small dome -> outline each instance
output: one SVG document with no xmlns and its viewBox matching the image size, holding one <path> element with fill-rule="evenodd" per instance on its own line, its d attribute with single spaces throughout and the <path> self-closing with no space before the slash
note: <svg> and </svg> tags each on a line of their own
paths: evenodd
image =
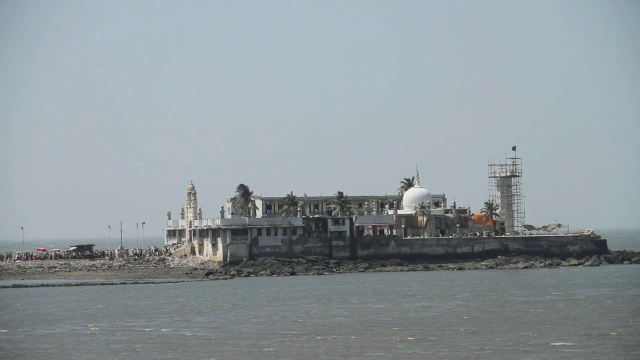
<svg viewBox="0 0 640 360">
<path fill-rule="evenodd" d="M 417 206 L 423 202 L 426 204 L 431 201 L 432 197 L 431 193 L 426 189 L 419 185 L 416 185 L 405 192 L 403 199 L 403 206 L 404 210 L 414 210 Z"/>
<path fill-rule="evenodd" d="M 190 184 L 187 189 L 188 192 L 193 192 L 195 191 L 195 187 L 192 181 L 191 180 Z"/>
</svg>

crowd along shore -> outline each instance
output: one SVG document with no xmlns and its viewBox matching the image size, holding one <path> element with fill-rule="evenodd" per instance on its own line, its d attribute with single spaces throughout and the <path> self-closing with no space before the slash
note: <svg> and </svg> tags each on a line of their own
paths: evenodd
<svg viewBox="0 0 640 360">
<path fill-rule="evenodd" d="M 139 284 L 207 280 L 226 280 L 245 277 L 269 276 L 324 275 L 365 272 L 451 271 L 472 270 L 513 270 L 583 266 L 587 267 L 613 265 L 640 264 L 640 252 L 622 250 L 603 255 L 595 255 L 576 258 L 566 258 L 516 255 L 466 261 L 406 261 L 398 259 L 380 260 L 338 260 L 321 257 L 287 258 L 261 258 L 257 260 L 248 260 L 235 264 L 221 263 L 203 260 L 193 257 L 153 256 L 144 258 L 110 259 L 70 259 L 60 260 L 0 262 L 0 281 L 15 281 L 32 280 L 26 283 L 14 283 L 0 286 L 2 288 L 18 288 L 25 287 Z"/>
</svg>

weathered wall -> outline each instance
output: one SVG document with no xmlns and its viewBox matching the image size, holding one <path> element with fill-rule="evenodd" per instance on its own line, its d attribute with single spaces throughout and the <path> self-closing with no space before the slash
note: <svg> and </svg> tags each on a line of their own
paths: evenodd
<svg viewBox="0 0 640 360">
<path fill-rule="evenodd" d="M 308 238 L 298 237 L 295 239 L 282 239 L 280 245 L 262 245 L 257 237 L 251 240 L 251 254 L 252 258 L 267 257 L 280 257 L 291 258 L 303 256 L 317 256 L 330 257 L 331 253 L 331 246 L 328 238 Z"/>
<path fill-rule="evenodd" d="M 356 239 L 357 245 L 357 257 L 361 259 L 390 258 L 467 258 L 502 255 L 519 254 L 554 256 L 566 256 L 608 253 L 607 240 L 595 240 L 572 235 L 557 235 L 555 236 L 498 237 L 485 238 L 481 237 L 457 238 L 418 238 L 366 237 Z"/>
<path fill-rule="evenodd" d="M 214 243 L 210 242 L 204 242 L 203 249 L 202 258 L 214 261 L 224 261 L 223 245 L 221 240 L 217 239 Z"/>
<path fill-rule="evenodd" d="M 347 259 L 351 257 L 351 243 L 350 239 L 346 238 L 340 238 L 336 239 L 331 239 L 332 255 L 331 257 L 335 259 Z"/>
<path fill-rule="evenodd" d="M 245 242 L 242 243 L 236 242 L 232 243 L 226 244 L 227 258 L 222 260 L 224 261 L 232 263 L 240 262 L 244 260 L 249 258 L 249 254 L 250 254 L 249 250 L 250 248 L 249 244 Z"/>
<path fill-rule="evenodd" d="M 359 259 L 411 258 L 418 259 L 454 259 L 477 258 L 502 255 L 523 254 L 547 256 L 571 256 L 608 253 L 607 241 L 574 235 L 544 235 L 540 236 L 502 237 L 472 237 L 400 238 L 392 236 L 373 236 L 360 237 L 352 240 L 347 238 L 309 238 L 283 239 L 280 245 L 261 245 L 257 236 L 249 243 L 244 242 L 232 243 L 226 246 L 224 257 L 216 256 L 219 261 L 238 262 L 246 258 L 277 257 L 293 258 L 304 256 L 320 256 L 338 259 L 346 259 L 354 256 Z M 214 255 L 215 248 L 204 250 Z"/>
</svg>

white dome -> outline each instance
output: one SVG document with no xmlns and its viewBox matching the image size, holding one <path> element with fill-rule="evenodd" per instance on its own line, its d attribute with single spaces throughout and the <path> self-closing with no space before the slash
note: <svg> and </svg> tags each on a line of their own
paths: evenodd
<svg viewBox="0 0 640 360">
<path fill-rule="evenodd" d="M 195 187 L 193 183 L 191 182 L 187 189 L 188 192 L 193 192 L 195 191 Z"/>
<path fill-rule="evenodd" d="M 417 206 L 423 202 L 426 204 L 431 201 L 432 197 L 431 193 L 426 189 L 419 185 L 416 185 L 405 192 L 403 199 L 403 210 L 414 210 Z"/>
</svg>

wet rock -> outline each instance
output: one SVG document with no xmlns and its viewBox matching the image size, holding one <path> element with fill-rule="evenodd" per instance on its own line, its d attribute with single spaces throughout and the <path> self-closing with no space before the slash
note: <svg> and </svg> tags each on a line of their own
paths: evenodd
<svg viewBox="0 0 640 360">
<path fill-rule="evenodd" d="M 556 257 L 524 256 L 503 256 L 475 261 L 431 262 L 414 261 L 410 263 L 397 259 L 386 260 L 356 261 L 345 259 L 341 260 L 313 257 L 292 259 L 280 258 L 262 258 L 255 260 L 249 260 L 236 264 L 219 263 L 191 257 L 180 258 L 162 257 L 142 259 L 90 260 L 55 260 L 0 263 L 0 280 L 19 279 L 93 279 L 97 278 L 110 279 L 137 279 L 141 281 L 152 279 L 204 279 L 221 280 L 239 277 L 268 276 L 321 275 L 360 272 L 395 272 L 445 270 L 512 269 L 547 268 L 565 266 L 598 266 L 610 264 L 640 264 L 640 253 L 631 251 L 613 251 L 609 254 L 569 258 L 562 260 Z"/>
<path fill-rule="evenodd" d="M 569 259 L 568 259 L 564 262 L 563 263 L 564 266 L 577 266 L 581 265 L 579 261 L 575 259 L 571 258 Z"/>
</svg>

